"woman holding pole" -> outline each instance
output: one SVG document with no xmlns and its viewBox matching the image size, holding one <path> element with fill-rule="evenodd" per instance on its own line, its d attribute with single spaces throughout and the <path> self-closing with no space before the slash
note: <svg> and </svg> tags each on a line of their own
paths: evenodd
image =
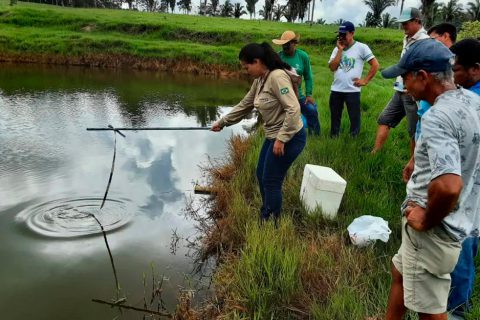
<svg viewBox="0 0 480 320">
<path fill-rule="evenodd" d="M 266 220 L 272 217 L 276 219 L 280 216 L 282 201 L 282 185 L 288 169 L 304 148 L 306 141 L 306 135 L 301 118 L 300 107 L 296 93 L 298 77 L 288 64 L 284 63 L 270 45 L 265 42 L 261 44 L 252 43 L 243 47 L 239 54 L 239 59 L 244 69 L 255 79 L 248 93 L 229 113 L 212 125 L 212 131 L 220 131 L 223 127 L 235 124 L 241 120 L 255 108 L 260 114 L 264 123 L 265 139 L 260 153 L 256 172 L 262 199 L 262 206 L 260 212 L 261 219 Z"/>
</svg>

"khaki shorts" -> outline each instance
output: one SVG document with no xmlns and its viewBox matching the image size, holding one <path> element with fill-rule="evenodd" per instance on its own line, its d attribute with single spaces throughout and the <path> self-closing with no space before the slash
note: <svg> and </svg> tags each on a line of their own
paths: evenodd
<svg viewBox="0 0 480 320">
<path fill-rule="evenodd" d="M 452 239 L 441 225 L 424 232 L 418 232 L 413 229 L 406 223 L 407 219 L 403 216 L 402 223 L 402 242 L 397 254 L 391 259 L 395 267 L 403 276 L 404 302 L 405 307 L 416 312 L 430 314 L 438 314 L 446 312 L 448 296 L 451 282 L 450 274 L 455 268 L 461 249 L 461 243 Z"/>
</svg>

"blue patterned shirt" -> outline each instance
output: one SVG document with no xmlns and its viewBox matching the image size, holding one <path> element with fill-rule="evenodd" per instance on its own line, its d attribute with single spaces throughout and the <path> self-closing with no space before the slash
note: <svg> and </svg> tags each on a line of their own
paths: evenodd
<svg viewBox="0 0 480 320">
<path fill-rule="evenodd" d="M 442 222 L 448 232 L 456 239 L 461 241 L 469 236 L 479 236 L 480 222 L 480 96 L 466 89 L 457 89 L 448 91 L 439 96 L 430 110 L 424 114 L 422 121 L 422 131 L 417 142 L 414 155 L 415 161 L 415 167 L 407 186 L 407 197 L 401 209 L 405 209 L 407 201 L 413 201 L 423 207 L 427 207 L 428 193 L 428 186 L 433 179 L 445 174 L 455 174 L 461 176 L 464 185 L 456 208 Z"/>
<path fill-rule="evenodd" d="M 419 136 L 421 132 L 421 119 L 425 113 L 429 110 L 431 106 L 428 102 L 424 100 L 420 100 L 418 104 L 418 112 L 417 110 L 418 119 L 416 127 L 415 137 L 415 141 L 417 141 Z M 478 82 L 468 89 L 469 90 L 475 93 L 480 96 L 480 81 L 478 81 Z"/>
</svg>

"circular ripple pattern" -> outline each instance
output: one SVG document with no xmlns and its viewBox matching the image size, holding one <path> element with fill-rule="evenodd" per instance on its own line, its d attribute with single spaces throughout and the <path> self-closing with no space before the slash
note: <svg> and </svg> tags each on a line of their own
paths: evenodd
<svg viewBox="0 0 480 320">
<path fill-rule="evenodd" d="M 86 198 L 74 199 L 66 198 L 51 201 L 25 209 L 17 215 L 17 220 L 26 223 L 27 227 L 39 234 L 46 236 L 64 238 L 84 236 L 101 233 L 101 228 L 93 216 L 94 214 L 103 226 L 105 231 L 111 231 L 120 228 L 129 222 L 133 216 L 132 211 L 128 207 L 128 201 L 120 200 L 107 200 L 102 210 L 100 210 L 101 198 Z"/>
</svg>

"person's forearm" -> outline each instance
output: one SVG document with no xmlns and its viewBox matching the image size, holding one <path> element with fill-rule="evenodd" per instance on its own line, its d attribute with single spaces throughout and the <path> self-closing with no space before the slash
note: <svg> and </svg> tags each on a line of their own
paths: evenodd
<svg viewBox="0 0 480 320">
<path fill-rule="evenodd" d="M 463 187 L 463 182 L 460 176 L 452 174 L 446 174 L 432 180 L 428 188 L 428 196 L 426 212 L 425 211 L 426 218 L 424 223 L 426 230 L 440 224 L 443 219 L 454 210 Z"/>
<path fill-rule="evenodd" d="M 305 79 L 305 90 L 306 96 L 312 96 L 313 94 L 313 81 L 310 77 L 310 79 Z"/>
<path fill-rule="evenodd" d="M 376 60 L 371 64 L 370 69 L 366 77 L 367 82 L 369 82 L 373 79 L 379 68 L 379 64 Z"/>
<path fill-rule="evenodd" d="M 334 72 L 335 71 L 338 69 L 341 59 L 342 55 L 342 51 L 340 50 L 338 50 L 337 54 L 333 60 L 329 63 L 329 66 L 330 70 Z"/>
<path fill-rule="evenodd" d="M 313 92 L 313 76 L 310 63 L 308 59 L 307 61 L 304 62 L 304 70 L 305 90 L 305 95 L 308 96 L 312 96 Z"/>
<path fill-rule="evenodd" d="M 253 107 L 253 106 L 242 105 L 241 103 L 236 106 L 227 114 L 225 116 L 218 120 L 220 126 L 223 127 L 232 125 L 239 122 L 240 121 L 248 114 L 252 111 Z"/>
<path fill-rule="evenodd" d="M 373 79 L 375 75 L 378 70 L 378 67 L 374 67 L 372 66 L 369 71 L 366 77 L 366 80 L 369 82 Z"/>
</svg>

